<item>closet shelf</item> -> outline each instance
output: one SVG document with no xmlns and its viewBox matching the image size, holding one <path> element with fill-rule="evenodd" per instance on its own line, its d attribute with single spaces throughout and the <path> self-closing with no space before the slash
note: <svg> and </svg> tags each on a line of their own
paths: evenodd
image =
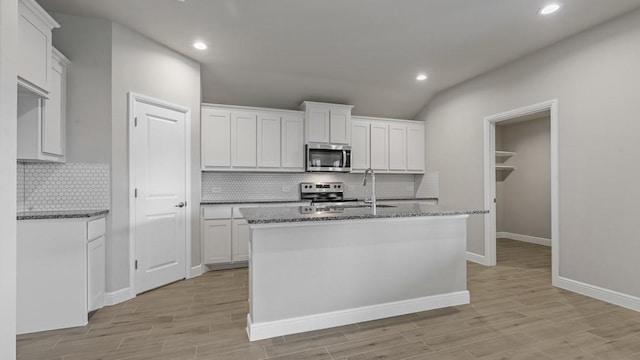
<svg viewBox="0 0 640 360">
<path fill-rule="evenodd" d="M 495 166 L 496 170 L 500 170 L 507 171 L 515 170 L 516 168 L 515 166 L 505 165 L 499 165 L 499 164 Z"/>
<path fill-rule="evenodd" d="M 495 156 L 498 157 L 508 157 L 515 156 L 516 154 L 515 152 L 507 151 L 495 151 Z"/>
</svg>

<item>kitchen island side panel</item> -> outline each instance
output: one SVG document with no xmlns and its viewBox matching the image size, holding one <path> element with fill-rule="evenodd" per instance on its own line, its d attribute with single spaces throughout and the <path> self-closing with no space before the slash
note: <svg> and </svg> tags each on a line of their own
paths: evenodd
<svg viewBox="0 0 640 360">
<path fill-rule="evenodd" d="M 370 320 L 382 317 L 399 315 L 399 304 L 423 304 L 407 308 L 412 312 L 434 308 L 433 304 L 425 306 L 425 299 L 456 294 L 468 299 L 466 288 L 466 215 L 455 216 L 444 216 L 273 224 L 251 226 L 250 286 L 250 301 L 249 332 L 252 340 L 288 331 L 277 325 L 289 322 L 298 323 L 294 328 L 306 331 L 323 327 L 323 316 L 331 317 L 331 325 Z M 274 326 L 279 329 L 265 335 L 259 328 Z M 445 302 L 443 306 L 458 305 Z"/>
</svg>

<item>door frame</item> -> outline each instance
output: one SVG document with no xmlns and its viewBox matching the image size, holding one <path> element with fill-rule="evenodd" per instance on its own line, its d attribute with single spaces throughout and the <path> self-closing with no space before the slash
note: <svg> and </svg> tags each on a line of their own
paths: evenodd
<svg viewBox="0 0 640 360">
<path fill-rule="evenodd" d="M 550 122 L 550 148 L 551 180 L 551 230 L 552 264 L 552 284 L 556 285 L 559 279 L 559 267 L 560 263 L 559 252 L 559 152 L 558 120 L 558 100 L 554 99 L 484 117 L 484 207 L 489 210 L 489 214 L 485 216 L 484 227 L 484 242 L 485 248 L 484 265 L 495 266 L 497 261 L 496 256 L 496 205 L 494 201 L 496 197 L 495 152 L 495 128 L 497 123 L 549 110 Z"/>
<path fill-rule="evenodd" d="M 191 273 L 191 211 L 192 207 L 191 194 L 191 114 L 190 108 L 175 104 L 169 102 L 133 92 L 128 92 L 128 125 L 129 149 L 128 153 L 129 163 L 129 258 L 130 267 L 129 269 L 130 293 L 132 298 L 137 296 L 136 278 L 135 274 L 136 246 L 136 215 L 135 186 L 136 182 L 135 173 L 135 142 L 134 129 L 136 102 L 139 102 L 172 110 L 185 114 L 185 200 L 187 204 L 185 210 L 185 278 L 189 278 Z"/>
</svg>

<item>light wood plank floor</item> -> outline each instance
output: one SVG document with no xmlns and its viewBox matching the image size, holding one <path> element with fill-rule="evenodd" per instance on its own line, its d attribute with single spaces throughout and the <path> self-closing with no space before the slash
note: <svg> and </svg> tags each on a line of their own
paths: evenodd
<svg viewBox="0 0 640 360">
<path fill-rule="evenodd" d="M 468 287 L 471 293 L 472 304 L 397 317 L 250 343 L 244 330 L 247 311 L 247 269 L 211 272 L 197 278 L 178 282 L 157 290 L 143 294 L 128 302 L 100 310 L 92 317 L 89 326 L 20 336 L 17 341 L 19 359 L 62 359 L 66 360 L 119 359 L 211 359 L 215 360 L 302 359 L 330 359 L 353 360 L 378 359 L 394 360 L 539 359 L 615 359 L 640 360 L 640 314 L 632 311 L 555 288 L 550 285 L 550 248 L 502 239 L 498 246 L 498 266 L 490 268 L 468 263 Z"/>
</svg>

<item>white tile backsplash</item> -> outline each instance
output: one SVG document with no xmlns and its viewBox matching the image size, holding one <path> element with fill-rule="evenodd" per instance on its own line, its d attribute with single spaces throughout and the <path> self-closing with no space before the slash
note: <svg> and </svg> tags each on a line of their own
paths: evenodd
<svg viewBox="0 0 640 360">
<path fill-rule="evenodd" d="M 202 201 L 287 201 L 300 199 L 299 183 L 304 182 L 345 182 L 345 197 L 352 198 L 368 198 L 370 193 L 370 180 L 364 188 L 362 184 L 363 174 L 321 173 L 253 173 L 231 172 L 202 172 Z M 421 193 L 430 194 L 437 193 L 437 189 L 426 189 L 431 186 L 437 186 L 437 173 L 435 183 L 431 181 L 423 182 L 423 175 L 385 174 L 376 174 L 376 194 L 378 198 L 400 198 L 416 196 L 416 185 L 424 182 Z"/>
<path fill-rule="evenodd" d="M 110 172 L 108 164 L 73 163 L 60 164 L 46 163 L 18 163 L 17 190 L 18 211 L 76 210 L 110 209 Z"/>
</svg>

